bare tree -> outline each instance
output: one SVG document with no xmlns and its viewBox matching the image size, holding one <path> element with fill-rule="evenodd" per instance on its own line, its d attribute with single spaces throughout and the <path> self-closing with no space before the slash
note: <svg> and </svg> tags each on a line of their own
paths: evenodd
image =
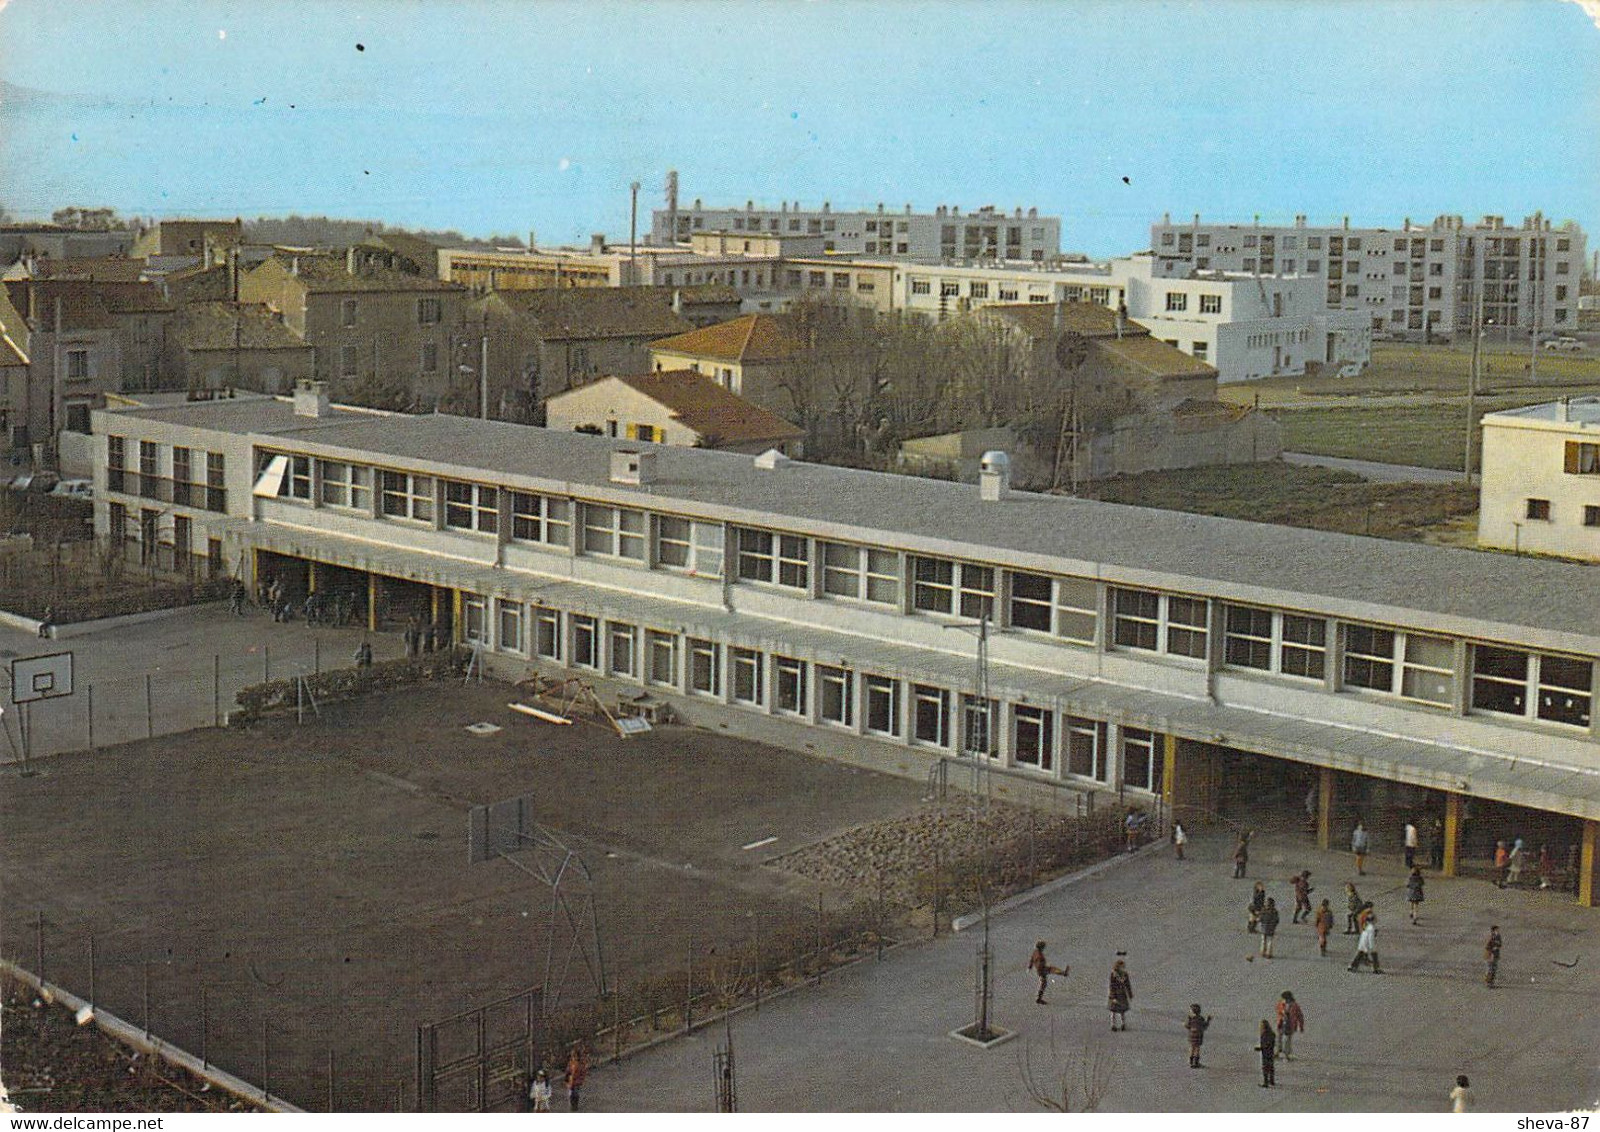
<svg viewBox="0 0 1600 1132">
<path fill-rule="evenodd" d="M 1042 1108 L 1059 1112 L 1096 1112 L 1109 1093 L 1115 1069 L 1113 1056 L 1105 1049 L 1086 1040 L 1079 1052 L 1063 1055 L 1059 1047 L 1053 1022 L 1047 1046 L 1036 1064 L 1033 1042 L 1024 1044 L 1020 1061 L 1021 1074 L 1029 1099 Z"/>
</svg>

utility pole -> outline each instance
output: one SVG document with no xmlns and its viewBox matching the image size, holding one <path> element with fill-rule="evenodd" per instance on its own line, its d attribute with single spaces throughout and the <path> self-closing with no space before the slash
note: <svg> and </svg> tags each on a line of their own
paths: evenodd
<svg viewBox="0 0 1600 1132">
<path fill-rule="evenodd" d="M 638 196 L 641 186 L 640 182 L 635 181 L 630 184 L 631 199 L 630 222 L 630 230 L 629 285 L 634 286 L 638 285 L 637 257 L 637 208 Z"/>
<path fill-rule="evenodd" d="M 1467 393 L 1467 423 L 1464 450 L 1463 473 L 1464 481 L 1470 486 L 1472 478 L 1472 444 L 1476 413 L 1475 402 L 1482 331 L 1483 289 L 1483 269 L 1482 244 L 1481 237 L 1476 240 L 1474 281 L 1475 303 L 1473 326 L 1473 343 Z"/>
<path fill-rule="evenodd" d="M 1530 385 L 1537 383 L 1537 365 L 1542 309 L 1542 287 L 1545 269 L 1545 244 L 1542 233 L 1531 241 L 1530 254 L 1532 302 L 1533 308 L 1531 321 L 1532 325 L 1528 373 Z M 1542 220 L 1536 215 L 1536 222 L 1542 226 Z"/>
</svg>

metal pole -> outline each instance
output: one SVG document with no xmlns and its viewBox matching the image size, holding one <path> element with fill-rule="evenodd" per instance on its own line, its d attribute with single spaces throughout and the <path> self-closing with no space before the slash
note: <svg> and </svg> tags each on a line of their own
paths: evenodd
<svg viewBox="0 0 1600 1132">
<path fill-rule="evenodd" d="M 637 203 L 640 183 L 636 181 L 631 183 L 630 238 L 629 276 L 628 285 L 633 286 L 638 285 L 637 261 L 636 254 L 637 222 Z"/>
<path fill-rule="evenodd" d="M 622 1042 L 620 1022 L 620 986 L 613 989 L 612 999 L 613 1003 L 613 1035 L 614 1041 L 613 1064 L 619 1063 L 622 1046 Z"/>
<path fill-rule="evenodd" d="M 262 1026 L 262 1072 L 261 1091 L 264 1099 L 269 1096 L 269 1080 L 270 1054 L 268 1024 L 264 1019 Z"/>
<path fill-rule="evenodd" d="M 263 683 L 270 682 L 270 645 L 263 645 Z"/>
<path fill-rule="evenodd" d="M 146 959 L 142 964 L 142 995 L 143 1029 L 145 1038 L 149 1039 L 150 1031 L 149 963 Z"/>
<path fill-rule="evenodd" d="M 44 944 L 43 939 L 43 921 L 42 910 L 37 910 L 36 915 L 36 969 L 38 977 L 42 984 L 45 980 Z"/>
<path fill-rule="evenodd" d="M 201 1028 L 200 1053 L 203 1069 L 209 1068 L 208 1055 L 208 995 L 206 987 L 201 986 Z"/>
<path fill-rule="evenodd" d="M 147 725 L 147 739 L 153 738 L 153 711 L 152 688 L 152 679 L 150 674 L 146 673 L 144 678 Z"/>
<path fill-rule="evenodd" d="M 328 1112 L 333 1113 L 335 1109 L 335 1057 L 333 1049 L 329 1048 L 327 1052 L 327 1098 Z"/>
<path fill-rule="evenodd" d="M 89 937 L 89 1004 L 92 1009 L 96 1001 L 96 993 L 97 973 L 95 937 L 92 932 Z"/>
<path fill-rule="evenodd" d="M 93 687 L 92 683 L 86 686 L 87 699 L 88 735 L 88 747 L 92 753 L 95 749 L 94 732 Z"/>
<path fill-rule="evenodd" d="M 815 958 L 816 971 L 815 976 L 816 983 L 820 985 L 822 978 L 823 898 L 822 891 L 819 886 L 817 897 L 817 914 L 815 924 L 815 939 L 816 943 Z"/>
<path fill-rule="evenodd" d="M 692 929 L 689 934 L 688 959 L 688 972 L 684 1018 L 684 1032 L 689 1032 L 692 1027 L 692 1010 L 694 967 L 694 943 Z"/>
<path fill-rule="evenodd" d="M 220 727 L 220 654 L 214 654 L 213 675 L 213 727 Z"/>
<path fill-rule="evenodd" d="M 479 372 L 480 398 L 480 417 L 487 420 L 489 416 L 488 373 L 488 352 L 489 340 L 486 333 L 481 339 Z"/>
<path fill-rule="evenodd" d="M 314 675 L 320 675 L 320 638 L 314 638 Z"/>
</svg>

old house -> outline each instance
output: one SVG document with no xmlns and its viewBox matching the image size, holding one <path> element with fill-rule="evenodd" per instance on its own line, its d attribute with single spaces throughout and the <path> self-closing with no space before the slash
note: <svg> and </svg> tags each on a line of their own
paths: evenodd
<svg viewBox="0 0 1600 1132">
<path fill-rule="evenodd" d="M 269 393 L 288 393 L 301 380 L 313 377 L 315 350 L 281 322 L 277 315 L 262 304 L 236 304 L 224 302 L 197 302 L 180 309 L 168 338 L 167 370 L 176 386 L 192 390 L 237 388 Z"/>
<path fill-rule="evenodd" d="M 790 368 L 809 353 L 807 343 L 790 323 L 775 315 L 751 314 L 653 342 L 650 349 L 651 369 L 661 371 L 685 369 L 706 374 L 724 388 L 770 410 L 778 411 L 786 404 L 780 388 Z"/>
<path fill-rule="evenodd" d="M 584 431 L 634 440 L 756 454 L 775 448 L 787 455 L 798 455 L 803 431 L 724 388 L 709 377 L 687 369 L 634 375 L 608 376 L 550 397 L 546 402 L 547 428 L 569 431 Z"/>
</svg>

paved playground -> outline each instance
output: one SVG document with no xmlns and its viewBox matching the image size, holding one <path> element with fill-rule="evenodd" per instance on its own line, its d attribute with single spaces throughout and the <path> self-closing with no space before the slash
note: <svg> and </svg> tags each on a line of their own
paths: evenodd
<svg viewBox="0 0 1600 1132">
<path fill-rule="evenodd" d="M 1020 1037 L 984 1052 L 946 1035 L 973 1019 L 974 958 L 982 929 L 906 949 L 733 1020 L 740 1111 L 1043 1111 L 1029 1096 L 1022 1068 L 1030 1059 L 1036 1081 L 1059 1083 L 1051 1068 L 1091 1050 L 1107 1050 L 1113 1075 L 1100 1111 L 1362 1112 L 1449 1111 L 1448 1094 L 1458 1073 L 1469 1074 L 1481 1111 L 1541 1111 L 1593 1106 L 1600 1091 L 1592 1044 L 1600 1027 L 1600 915 L 1552 892 L 1499 890 L 1483 880 L 1430 878 L 1419 925 L 1406 922 L 1401 861 L 1369 860 L 1368 877 L 1354 877 L 1349 855 L 1321 853 L 1297 830 L 1260 834 L 1251 857 L 1251 878 L 1264 880 L 1285 910 L 1274 959 L 1246 961 L 1260 938 L 1244 931 L 1250 881 L 1231 879 L 1231 841 L 1225 833 L 1198 833 L 1183 864 L 1156 846 L 1094 876 L 992 920 L 997 1023 Z M 712 1058 L 724 1032 L 714 1027 L 595 1073 L 584 1107 L 617 1111 L 704 1111 L 714 1109 Z M 1318 957 L 1311 928 L 1289 924 L 1289 876 L 1303 867 L 1313 870 L 1314 902 L 1329 896 L 1338 909 L 1346 878 L 1377 904 L 1382 975 L 1346 972 L 1354 947 L 1340 910 L 1327 959 Z M 1292 1062 L 1279 1062 L 1277 1089 L 1261 1089 L 1255 1034 L 1283 990 L 1293 990 L 1308 1016 Z M 1118 950 L 1126 950 L 1135 993 L 1127 1032 L 1112 1033 L 1106 1004 L 1108 971 Z M 1048 939 L 1051 962 L 1071 964 L 1072 975 L 1052 988 L 1047 1006 L 1034 1005 L 1035 980 L 1023 968 L 1038 938 Z M 1183 1018 L 1196 1000 L 1213 1016 L 1200 1071 L 1188 1069 Z M 1481 948 L 1491 922 L 1501 925 L 1506 945 L 1497 988 L 1484 987 Z"/>
</svg>

